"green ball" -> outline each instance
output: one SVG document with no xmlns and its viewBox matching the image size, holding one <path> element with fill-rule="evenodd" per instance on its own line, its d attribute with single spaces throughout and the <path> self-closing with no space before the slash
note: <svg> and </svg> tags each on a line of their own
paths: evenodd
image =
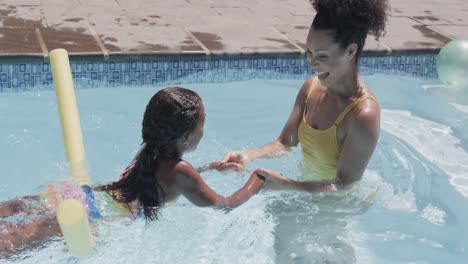
<svg viewBox="0 0 468 264">
<path fill-rule="evenodd" d="M 443 83 L 451 87 L 455 88 L 459 88 L 468 89 L 468 40 L 457 39 L 450 42 L 445 45 L 440 51 L 436 58 L 436 67 L 439 78 Z"/>
</svg>

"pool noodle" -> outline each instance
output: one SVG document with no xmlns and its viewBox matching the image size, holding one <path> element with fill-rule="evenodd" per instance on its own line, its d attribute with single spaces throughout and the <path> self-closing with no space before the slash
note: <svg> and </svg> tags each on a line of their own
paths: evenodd
<svg viewBox="0 0 468 264">
<path fill-rule="evenodd" d="M 50 61 L 61 124 L 66 155 L 72 175 L 77 182 L 82 185 L 89 185 L 92 179 L 88 176 L 85 164 L 85 154 L 77 106 L 69 60 L 67 51 L 64 49 L 56 49 L 50 52 Z M 85 257 L 91 255 L 94 245 L 94 241 L 90 229 L 88 220 L 83 205 L 78 201 L 74 199 L 67 199 L 60 202 L 57 211 L 57 219 L 68 249 L 71 254 L 78 257 Z"/>
<path fill-rule="evenodd" d="M 85 153 L 76 100 L 68 55 L 67 51 L 64 49 L 56 49 L 50 52 L 50 59 L 51 69 L 53 77 L 59 112 L 66 155 L 72 175 L 79 184 L 90 184 L 91 180 L 87 173 L 85 161 Z"/>
<path fill-rule="evenodd" d="M 74 199 L 67 199 L 61 202 L 57 210 L 57 219 L 68 249 L 71 254 L 77 257 L 85 257 L 91 255 L 94 245 L 94 240 L 89 227 L 86 211 L 81 203 Z"/>
</svg>

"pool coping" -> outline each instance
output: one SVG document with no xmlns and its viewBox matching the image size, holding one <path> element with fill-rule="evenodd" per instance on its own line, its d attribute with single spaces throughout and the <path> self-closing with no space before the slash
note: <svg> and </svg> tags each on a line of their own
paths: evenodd
<svg viewBox="0 0 468 264">
<path fill-rule="evenodd" d="M 268 0 L 234 1 L 190 0 L 174 0 L 167 2 L 148 0 L 104 0 L 97 2 L 90 0 L 71 0 L 67 1 L 45 0 L 0 0 L 0 63 L 13 60 L 41 60 L 48 61 L 48 53 L 55 48 L 65 48 L 73 60 L 83 57 L 93 60 L 131 59 L 160 56 L 225 55 L 263 55 L 268 56 L 275 54 L 279 56 L 304 53 L 306 34 L 315 13 L 308 0 L 283 0 L 273 3 Z M 415 0 L 410 3 L 392 1 L 388 16 L 386 32 L 378 41 L 368 36 L 363 56 L 402 56 L 424 54 L 437 54 L 444 45 L 454 39 L 468 37 L 464 31 L 468 32 L 468 6 L 463 10 L 464 0 L 453 0 L 451 5 L 445 6 L 443 2 L 436 1 L 430 4 L 423 0 Z M 71 9 L 75 10 L 74 14 L 68 14 Z M 424 11 L 420 8 L 424 3 Z"/>
<path fill-rule="evenodd" d="M 172 0 L 168 2 L 156 0 L 103 0 L 98 2 L 91 0 L 0 0 L 0 91 L 20 91 L 29 84 L 50 87 L 49 52 L 57 48 L 65 48 L 69 54 L 76 87 L 95 87 L 100 79 L 104 85 L 141 84 L 172 84 L 197 81 L 203 82 L 224 81 L 223 73 L 234 81 L 254 77 L 278 78 L 275 74 L 288 78 L 303 78 L 307 74 L 313 73 L 305 59 L 306 39 L 310 24 L 315 13 L 308 0 L 240 0 L 224 1 L 202 0 Z M 437 55 L 442 47 L 453 39 L 468 38 L 468 7 L 465 0 L 451 0 L 450 4 L 440 1 L 413 0 L 413 1 L 391 1 L 386 26 L 386 33 L 377 41 L 369 34 L 361 56 L 362 74 L 389 72 L 433 79 L 437 78 L 435 63 Z M 200 65 L 204 67 L 187 69 L 188 65 Z M 136 76 L 140 76 L 146 80 L 138 80 Z M 246 65 L 245 69 L 235 65 Z M 281 63 L 280 67 L 272 63 Z M 177 67 L 184 64 L 183 69 Z"/>
</svg>

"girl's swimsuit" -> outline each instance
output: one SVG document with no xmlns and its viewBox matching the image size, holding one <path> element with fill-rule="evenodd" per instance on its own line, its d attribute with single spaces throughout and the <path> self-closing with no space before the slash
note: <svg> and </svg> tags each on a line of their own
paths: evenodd
<svg viewBox="0 0 468 264">
<path fill-rule="evenodd" d="M 115 200 L 112 194 L 106 191 L 94 191 L 89 185 L 79 185 L 78 183 L 70 181 L 63 181 L 56 184 L 49 184 L 47 192 L 42 193 L 41 196 L 47 207 L 57 208 L 60 202 L 66 199 L 75 199 L 81 202 L 88 212 L 88 216 L 91 221 L 105 217 L 111 217 L 109 218 L 127 216 L 133 218 L 145 217 L 142 210 L 136 210 L 128 204 L 119 202 Z M 121 174 L 118 179 L 121 179 L 127 176 L 129 172 L 135 167 L 135 161 L 133 161 Z M 177 200 L 165 202 L 164 207 L 172 206 Z"/>
<path fill-rule="evenodd" d="M 47 192 L 42 193 L 41 196 L 47 207 L 57 208 L 61 201 L 68 199 L 75 199 L 81 202 L 86 209 L 88 217 L 91 221 L 105 217 L 111 218 L 116 217 L 127 216 L 133 218 L 143 217 L 143 212 L 133 210 L 126 204 L 116 201 L 111 194 L 105 191 L 95 191 L 88 185 L 79 185 L 78 183 L 70 181 L 63 181 L 55 184 L 49 184 Z"/>
</svg>

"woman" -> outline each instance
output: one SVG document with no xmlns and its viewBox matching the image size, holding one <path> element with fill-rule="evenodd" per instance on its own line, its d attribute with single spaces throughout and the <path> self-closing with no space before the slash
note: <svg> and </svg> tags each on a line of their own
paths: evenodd
<svg viewBox="0 0 468 264">
<path fill-rule="evenodd" d="M 369 87 L 365 85 L 358 72 L 358 65 L 367 35 L 371 32 L 377 39 L 385 32 L 386 12 L 388 5 L 386 0 L 312 0 L 312 5 L 317 12 L 309 31 L 306 44 L 308 62 L 316 74 L 305 81 L 297 96 L 293 109 L 278 139 L 259 148 L 235 151 L 227 153 L 222 162 L 212 164 L 214 168 L 223 169 L 234 166 L 240 171 L 246 163 L 261 157 L 274 157 L 285 153 L 300 142 L 304 159 L 304 170 L 299 182 L 284 177 L 279 173 L 264 169 L 256 171 L 269 179 L 277 189 L 290 189 L 317 192 L 346 188 L 360 180 L 373 153 L 379 137 L 380 123 L 380 111 L 378 102 Z"/>
</svg>

